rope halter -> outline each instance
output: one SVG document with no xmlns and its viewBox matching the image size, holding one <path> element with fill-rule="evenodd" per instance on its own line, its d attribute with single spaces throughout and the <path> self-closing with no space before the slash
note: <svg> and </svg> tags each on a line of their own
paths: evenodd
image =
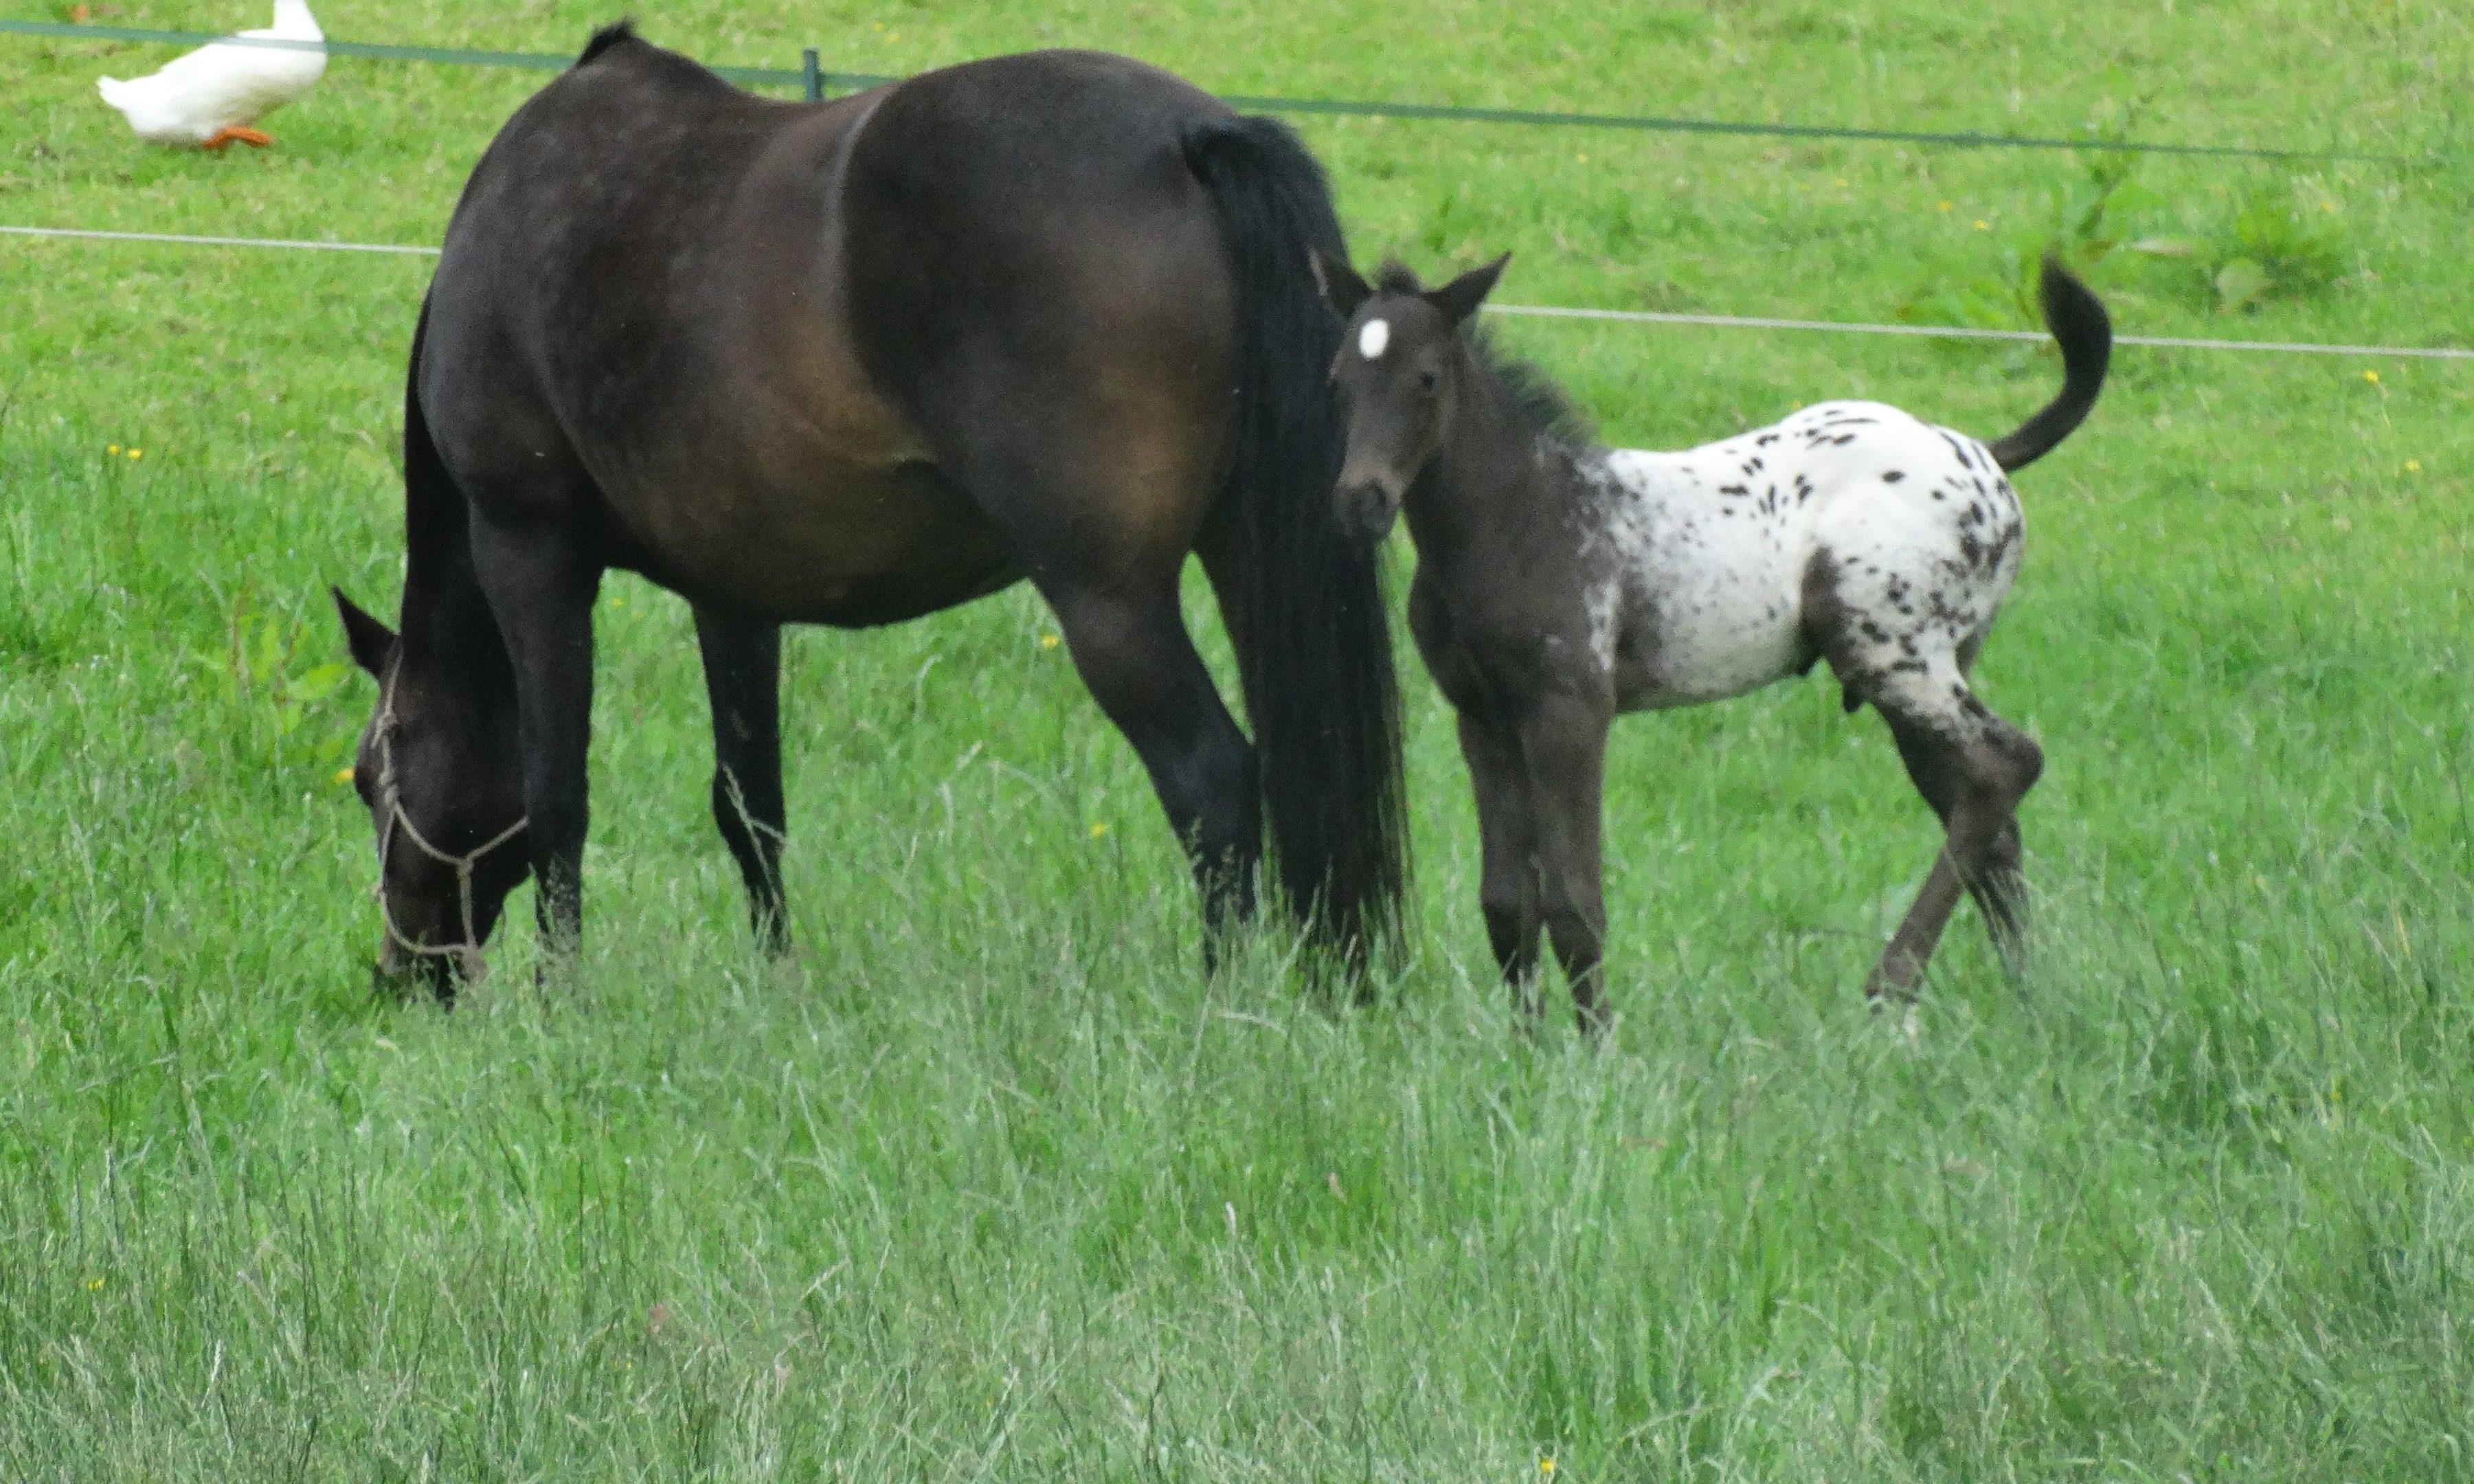
<svg viewBox="0 0 2474 1484">
<path fill-rule="evenodd" d="M 383 706 L 374 728 L 380 765 L 376 788 L 378 806 L 384 815 L 377 842 L 378 877 L 372 893 L 379 908 L 387 943 L 416 958 L 451 959 L 468 983 L 479 983 L 486 975 L 486 963 L 474 913 L 472 881 L 477 864 L 528 828 L 527 815 L 473 850 L 459 855 L 443 850 L 422 835 L 402 804 L 391 742 L 400 724 L 394 706 L 400 661 L 400 655 L 383 687 Z M 400 827 L 406 839 L 428 858 L 454 870 L 463 938 L 444 945 L 416 941 L 400 930 L 386 897 L 386 864 L 394 833 Z"/>
</svg>

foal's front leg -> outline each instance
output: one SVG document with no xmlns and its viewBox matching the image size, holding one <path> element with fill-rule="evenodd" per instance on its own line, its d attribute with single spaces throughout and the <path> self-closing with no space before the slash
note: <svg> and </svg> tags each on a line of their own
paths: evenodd
<svg viewBox="0 0 2474 1484">
<path fill-rule="evenodd" d="M 1529 775 L 1522 764 L 1516 735 L 1464 712 L 1458 718 L 1458 736 L 1471 777 L 1480 827 L 1482 854 L 1481 907 L 1492 947 L 1503 978 L 1520 1010 L 1536 1014 L 1534 980 L 1539 965 L 1541 919 L 1538 876 L 1534 867 L 1535 837 Z"/>
<path fill-rule="evenodd" d="M 745 881 L 755 931 L 766 950 L 777 954 L 788 949 L 787 912 L 779 867 L 786 828 L 779 729 L 780 626 L 735 618 L 699 606 L 694 615 L 712 714 L 716 758 L 711 802 L 716 824 Z"/>
<path fill-rule="evenodd" d="M 1601 996 L 1606 916 L 1603 900 L 1602 819 L 1604 761 L 1612 710 L 1577 696 L 1554 693 L 1536 706 L 1520 726 L 1520 751 L 1530 778 L 1533 806 L 1535 866 L 1545 927 L 1569 984 L 1580 1028 L 1593 1034 L 1604 1031 L 1608 1014 Z"/>
<path fill-rule="evenodd" d="M 531 862 L 537 885 L 537 917 L 545 964 L 571 956 L 580 942 L 582 914 L 581 867 L 589 818 L 587 766 L 594 677 L 593 609 L 603 569 L 553 532 L 501 528 L 475 517 L 471 539 L 474 565 L 511 658 L 518 699 L 520 744 Z"/>
</svg>

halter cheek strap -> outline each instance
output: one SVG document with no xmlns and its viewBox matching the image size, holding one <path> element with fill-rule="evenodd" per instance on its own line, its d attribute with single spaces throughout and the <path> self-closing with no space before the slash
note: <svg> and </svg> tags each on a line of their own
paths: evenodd
<svg viewBox="0 0 2474 1484">
<path fill-rule="evenodd" d="M 461 855 L 444 851 L 424 838 L 402 806 L 391 742 L 400 722 L 393 706 L 400 657 L 383 689 L 384 705 L 375 726 L 380 765 L 377 788 L 378 804 L 384 815 L 377 844 L 378 878 L 372 894 L 379 907 L 386 940 L 400 951 L 416 956 L 453 959 L 468 982 L 478 983 L 486 975 L 486 963 L 474 913 L 472 884 L 474 869 L 481 861 L 528 828 L 527 815 L 477 847 Z M 400 827 L 407 840 L 430 859 L 454 869 L 463 939 L 455 943 L 434 944 L 413 940 L 398 928 L 386 897 L 385 867 L 394 832 Z"/>
</svg>

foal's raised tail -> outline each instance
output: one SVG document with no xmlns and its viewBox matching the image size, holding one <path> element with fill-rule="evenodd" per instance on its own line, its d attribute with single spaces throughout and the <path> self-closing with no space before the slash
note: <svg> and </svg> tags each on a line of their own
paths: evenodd
<svg viewBox="0 0 2474 1484">
<path fill-rule="evenodd" d="M 1270 118 L 1221 118 L 1194 125 L 1182 138 L 1183 157 L 1215 204 L 1236 269 L 1243 328 L 1239 441 L 1226 497 L 1239 538 L 1242 578 L 1222 594 L 1238 659 L 1277 877 L 1288 905 L 1316 937 L 1354 961 L 1395 928 L 1408 867 L 1399 701 L 1378 552 L 1342 530 L 1334 498 L 1346 434 L 1327 378 L 1344 328 L 1326 307 L 1311 272 L 1310 248 L 1345 261 L 1345 247 L 1322 171 L 1291 130 Z"/>
<path fill-rule="evenodd" d="M 2049 452 L 2080 425 L 2098 400 L 2106 374 L 2112 341 L 2109 315 L 2097 296 L 2050 253 L 2044 259 L 2039 293 L 2047 323 L 2060 349 L 2065 368 L 2065 384 L 2057 398 L 2013 432 L 1990 444 L 1989 450 L 2004 473 L 2020 470 Z"/>
</svg>

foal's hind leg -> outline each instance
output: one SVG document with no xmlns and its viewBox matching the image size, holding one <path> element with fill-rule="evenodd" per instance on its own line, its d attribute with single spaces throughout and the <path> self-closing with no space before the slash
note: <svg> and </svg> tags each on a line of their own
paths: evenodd
<svg viewBox="0 0 2474 1484">
<path fill-rule="evenodd" d="M 1910 777 L 1947 828 L 1946 846 L 1866 985 L 1868 995 L 1910 998 L 1963 887 L 1975 897 L 2005 964 L 2015 976 L 2024 967 L 2025 905 L 2017 805 L 2042 773 L 2043 752 L 2031 739 L 1983 707 L 1960 676 L 1953 659 L 1916 675 L 1900 674 L 1870 696 L 1888 721 Z"/>
<path fill-rule="evenodd" d="M 786 827 L 778 716 L 780 626 L 735 618 L 699 606 L 694 615 L 712 714 L 716 757 L 711 802 L 718 829 L 745 879 L 755 931 L 765 949 L 778 953 L 788 949 L 786 906 L 779 866 Z"/>
</svg>

